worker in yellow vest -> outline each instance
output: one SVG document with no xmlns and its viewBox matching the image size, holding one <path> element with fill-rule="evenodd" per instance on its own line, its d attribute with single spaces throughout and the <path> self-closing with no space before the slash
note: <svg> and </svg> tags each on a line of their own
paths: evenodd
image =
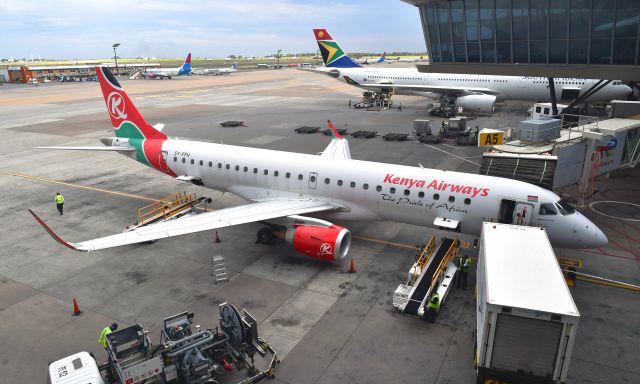
<svg viewBox="0 0 640 384">
<path fill-rule="evenodd" d="M 113 323 L 109 326 L 104 328 L 101 333 L 98 342 L 106 349 L 107 347 L 107 335 L 118 329 L 118 325 L 117 323 Z"/>
<path fill-rule="evenodd" d="M 56 192 L 55 203 L 56 201 L 57 210 L 58 210 L 60 215 L 63 215 L 63 211 L 64 197 L 58 192 L 57 194 Z"/>
<path fill-rule="evenodd" d="M 431 297 L 428 302 L 427 305 L 427 309 L 425 313 L 425 317 L 428 322 L 434 323 L 440 307 L 440 297 L 439 295 L 436 291 Z"/>
</svg>

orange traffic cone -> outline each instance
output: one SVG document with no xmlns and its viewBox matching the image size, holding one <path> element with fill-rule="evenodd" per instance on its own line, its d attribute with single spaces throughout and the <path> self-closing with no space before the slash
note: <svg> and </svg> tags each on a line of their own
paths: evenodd
<svg viewBox="0 0 640 384">
<path fill-rule="evenodd" d="M 217 243 L 221 243 L 221 241 L 218 235 L 218 231 L 216 231 L 215 234 L 215 241 L 213 242 Z"/>
<path fill-rule="evenodd" d="M 348 272 L 349 273 L 356 273 L 355 263 L 353 259 L 352 258 L 350 262 L 350 266 Z"/>
<path fill-rule="evenodd" d="M 82 312 L 80 309 L 77 301 L 75 297 L 73 300 L 73 316 L 79 316 Z"/>
</svg>

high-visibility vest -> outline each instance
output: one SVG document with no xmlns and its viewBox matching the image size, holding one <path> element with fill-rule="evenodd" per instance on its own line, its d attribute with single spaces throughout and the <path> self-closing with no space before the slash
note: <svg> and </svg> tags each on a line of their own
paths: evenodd
<svg viewBox="0 0 640 384">
<path fill-rule="evenodd" d="M 56 195 L 55 201 L 56 199 L 56 204 L 63 204 L 64 202 L 64 197 L 61 195 Z"/>
<path fill-rule="evenodd" d="M 467 273 L 470 272 L 471 268 L 471 259 L 468 257 L 466 257 L 462 263 L 462 271 Z"/>
<path fill-rule="evenodd" d="M 105 348 L 107 348 L 107 341 L 106 336 L 111 333 L 112 333 L 112 330 L 109 328 L 111 327 L 105 327 L 102 331 L 98 340 L 101 345 Z"/>
<path fill-rule="evenodd" d="M 428 309 L 439 310 L 440 304 L 440 297 L 438 293 L 435 293 L 431 298 L 428 303 L 427 307 Z"/>
</svg>

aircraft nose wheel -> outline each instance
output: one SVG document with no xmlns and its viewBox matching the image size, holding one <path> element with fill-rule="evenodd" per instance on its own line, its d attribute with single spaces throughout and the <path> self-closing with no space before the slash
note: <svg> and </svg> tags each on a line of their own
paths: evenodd
<svg viewBox="0 0 640 384">
<path fill-rule="evenodd" d="M 257 237 L 256 244 L 265 244 L 270 245 L 275 243 L 276 237 L 271 229 L 264 227 L 257 232 Z"/>
</svg>

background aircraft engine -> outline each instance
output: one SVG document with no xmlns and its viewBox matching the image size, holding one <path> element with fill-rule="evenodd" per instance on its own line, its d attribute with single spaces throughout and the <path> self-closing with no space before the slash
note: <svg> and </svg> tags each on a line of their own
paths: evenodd
<svg viewBox="0 0 640 384">
<path fill-rule="evenodd" d="M 292 244 L 296 251 L 312 258 L 330 261 L 342 259 L 346 256 L 350 247 L 351 239 L 351 234 L 349 230 L 337 225 L 333 224 L 329 227 L 307 225 L 296 225 L 292 228 L 288 228 L 285 235 L 286 241 Z"/>
<path fill-rule="evenodd" d="M 465 111 L 471 111 L 483 113 L 490 113 L 494 112 L 495 108 L 496 96 L 490 95 L 468 95 L 466 96 L 458 97 L 455 102 L 456 105 L 463 107 Z"/>
</svg>

